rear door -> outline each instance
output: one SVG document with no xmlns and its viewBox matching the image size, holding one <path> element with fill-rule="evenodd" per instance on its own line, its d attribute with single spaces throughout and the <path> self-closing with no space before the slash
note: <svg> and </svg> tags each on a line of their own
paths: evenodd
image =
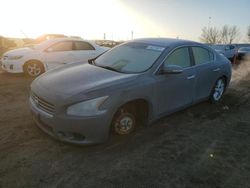
<svg viewBox="0 0 250 188">
<path fill-rule="evenodd" d="M 215 56 L 213 52 L 208 49 L 198 46 L 196 46 L 191 48 L 193 53 L 193 58 L 195 63 L 196 75 L 197 79 L 196 82 L 195 97 L 194 97 L 196 102 L 197 101 L 207 98 L 210 94 L 215 83 L 218 77 L 220 72 L 220 68 L 215 62 Z"/>
</svg>

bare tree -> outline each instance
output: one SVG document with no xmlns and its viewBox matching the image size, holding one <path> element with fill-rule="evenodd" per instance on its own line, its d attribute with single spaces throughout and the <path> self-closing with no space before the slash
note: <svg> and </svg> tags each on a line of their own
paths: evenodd
<svg viewBox="0 0 250 188">
<path fill-rule="evenodd" d="M 228 25 L 224 25 L 221 30 L 220 33 L 221 37 L 220 41 L 221 39 L 221 43 L 226 44 L 228 43 L 229 37 L 229 26 Z"/>
<path fill-rule="evenodd" d="M 231 26 L 225 25 L 220 29 L 219 29 L 215 27 L 206 27 L 202 28 L 201 41 L 207 43 L 215 44 L 216 43 L 230 44 L 238 40 L 239 38 L 240 33 L 238 28 L 236 27 L 238 26 Z"/>
<path fill-rule="evenodd" d="M 215 44 L 220 42 L 220 31 L 215 27 L 203 27 L 202 29 L 202 33 L 200 39 L 202 42 L 211 44 Z"/>
<path fill-rule="evenodd" d="M 224 25 L 222 28 L 220 33 L 221 37 L 221 43 L 228 44 L 230 44 L 239 39 L 239 35 L 240 33 L 238 28 L 236 27 L 238 26 L 232 26 Z"/>
</svg>

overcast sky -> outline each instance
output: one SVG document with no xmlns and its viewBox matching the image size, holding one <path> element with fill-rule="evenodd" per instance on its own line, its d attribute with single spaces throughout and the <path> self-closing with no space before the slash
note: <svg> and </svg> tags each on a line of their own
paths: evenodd
<svg viewBox="0 0 250 188">
<path fill-rule="evenodd" d="M 33 38 L 45 33 L 55 33 L 80 36 L 86 39 L 102 39 L 105 32 L 107 39 L 122 40 L 126 40 L 131 38 L 132 30 L 134 38 L 145 37 L 176 37 L 198 41 L 201 33 L 201 28 L 208 25 L 213 26 L 220 27 L 225 24 L 238 26 L 241 32 L 241 40 L 243 43 L 246 39 L 247 28 L 250 24 L 250 0 L 157 0 L 2 0 L 0 14 L 0 35 L 10 37 L 23 37 L 27 36 Z"/>
</svg>

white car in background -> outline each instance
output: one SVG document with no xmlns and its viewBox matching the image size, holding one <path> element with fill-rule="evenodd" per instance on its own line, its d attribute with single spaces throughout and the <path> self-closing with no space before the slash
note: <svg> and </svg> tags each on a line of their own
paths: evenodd
<svg viewBox="0 0 250 188">
<path fill-rule="evenodd" d="M 60 38 L 58 39 L 51 39 L 34 46 L 12 50 L 7 52 L 3 54 L 1 61 L 2 61 L 2 69 L 7 72 L 12 73 L 24 73 L 32 77 L 35 77 L 50 69 L 57 67 L 61 65 L 73 62 L 86 61 L 90 59 L 94 58 L 108 50 L 110 48 L 98 46 L 97 44 L 87 41 L 79 39 L 67 38 Z"/>
<path fill-rule="evenodd" d="M 230 44 L 217 44 L 209 46 L 211 47 L 219 53 L 222 54 L 232 62 L 234 58 L 237 53 L 237 50 L 236 45 Z"/>
</svg>

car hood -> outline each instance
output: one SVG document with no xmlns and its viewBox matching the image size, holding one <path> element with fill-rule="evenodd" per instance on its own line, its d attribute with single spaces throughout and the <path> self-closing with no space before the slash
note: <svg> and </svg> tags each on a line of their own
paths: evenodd
<svg viewBox="0 0 250 188">
<path fill-rule="evenodd" d="M 33 49 L 26 47 L 24 48 L 22 48 L 11 50 L 5 53 L 4 56 L 19 55 L 23 55 L 32 51 L 33 51 Z"/>
<path fill-rule="evenodd" d="M 84 94 L 88 92 L 104 88 L 123 83 L 123 82 L 135 79 L 137 74 L 123 74 L 85 63 L 77 63 L 75 64 L 66 65 L 60 68 L 51 70 L 37 78 L 31 85 L 32 91 L 39 95 L 39 93 L 48 97 L 52 95 L 57 98 L 68 98 L 82 93 Z"/>
</svg>

